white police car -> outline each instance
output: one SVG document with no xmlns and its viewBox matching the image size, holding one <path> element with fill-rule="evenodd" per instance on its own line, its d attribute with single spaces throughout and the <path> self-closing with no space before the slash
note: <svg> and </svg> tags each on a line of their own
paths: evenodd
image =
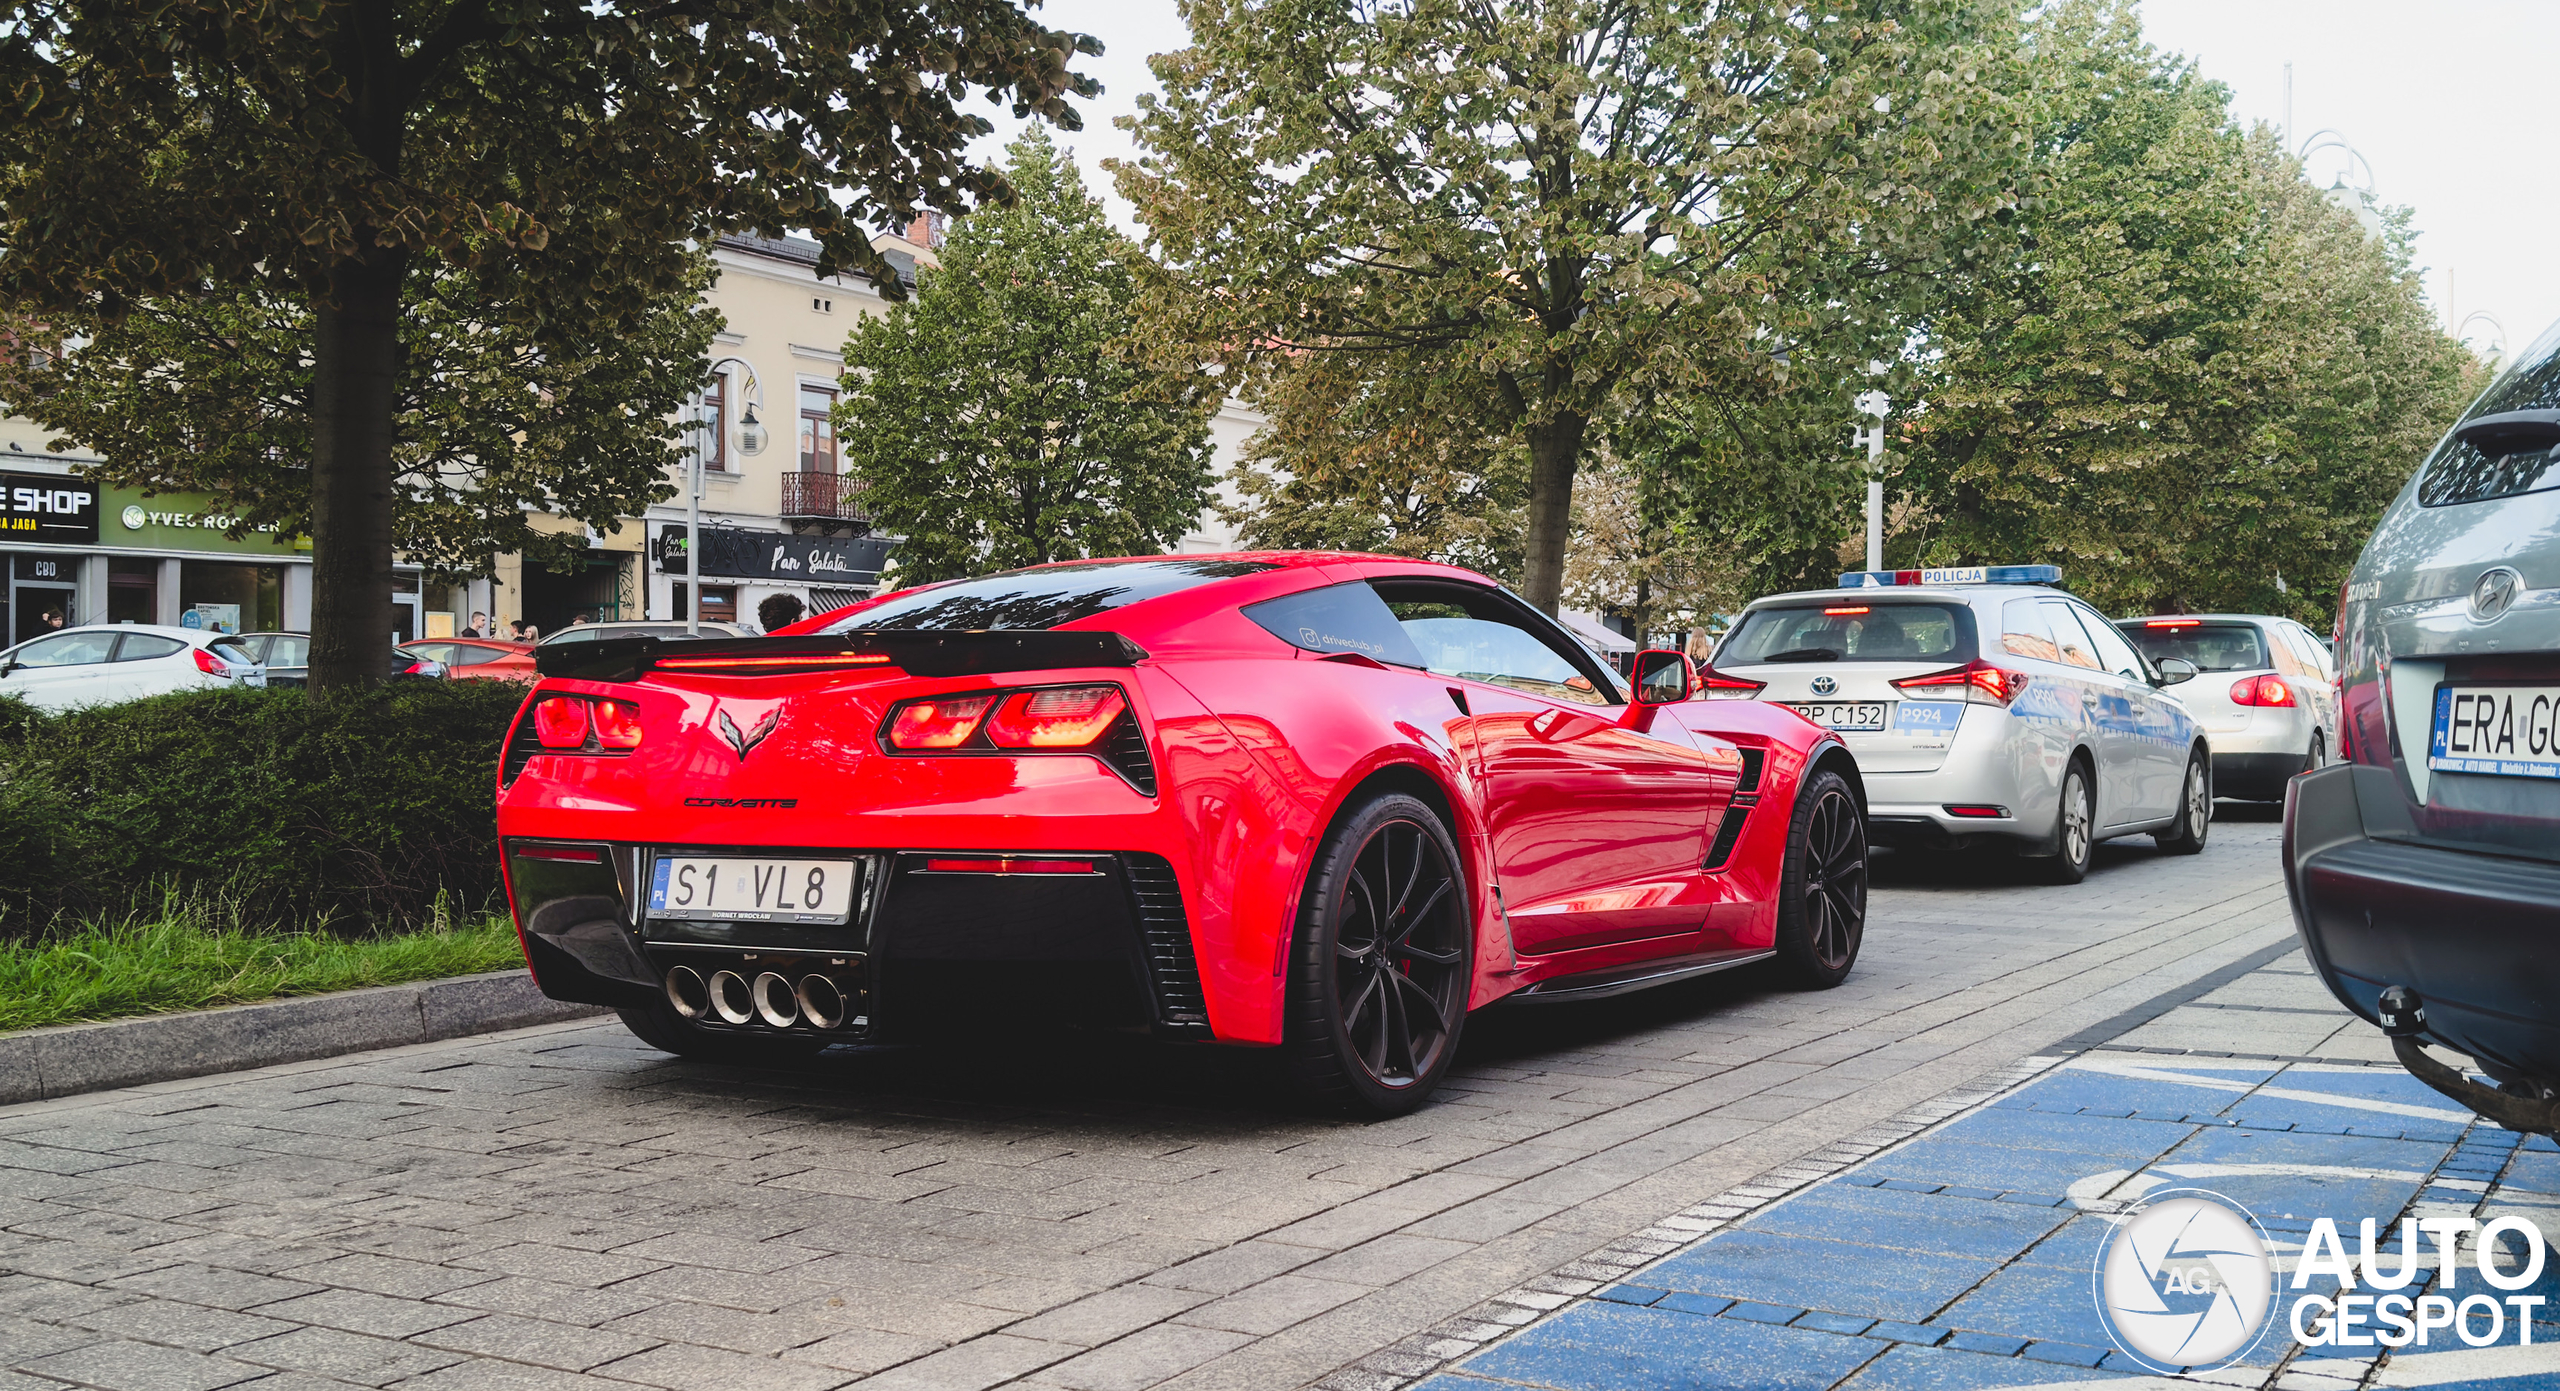
<svg viewBox="0 0 2560 1391">
<path fill-rule="evenodd" d="M 1780 702 L 1839 734 L 1860 765 L 1869 801 L 1870 839 L 1879 844 L 1923 848 L 2004 842 L 2041 862 L 2054 882 L 2075 883 L 2086 873 L 2095 841 L 2146 832 L 2171 853 L 2195 853 L 2205 842 L 2212 806 L 2210 750 L 2196 721 L 2163 687 L 2194 678 L 2194 666 L 2174 659 L 2153 667 L 2110 621 L 2063 590 L 2054 565 L 1844 573 L 1840 588 L 1763 597 L 1747 607 L 1714 652 L 1703 695 Z"/>
</svg>

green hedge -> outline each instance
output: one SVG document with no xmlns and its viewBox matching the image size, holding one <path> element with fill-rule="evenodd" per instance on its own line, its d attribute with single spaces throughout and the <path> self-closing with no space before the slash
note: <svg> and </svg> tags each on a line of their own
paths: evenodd
<svg viewBox="0 0 2560 1391">
<path fill-rule="evenodd" d="M 494 824 L 495 760 L 524 688 L 499 682 L 396 681 L 379 688 L 314 700 L 301 690 L 218 690 L 177 694 L 48 716 L 0 699 L 0 890 L 0 934 L 24 937 L 62 919 L 117 915 L 169 892 L 217 894 L 264 921 L 348 931 L 411 929 L 433 917 L 439 893 L 459 913 L 500 906 Z"/>
</svg>

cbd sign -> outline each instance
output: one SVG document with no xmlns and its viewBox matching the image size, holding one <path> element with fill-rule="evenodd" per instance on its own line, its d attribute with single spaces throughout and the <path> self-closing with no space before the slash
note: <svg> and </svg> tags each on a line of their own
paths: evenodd
<svg viewBox="0 0 2560 1391">
<path fill-rule="evenodd" d="M 0 473 L 0 542 L 13 541 L 93 545 L 100 540 L 100 494 L 96 485 L 86 480 L 58 475 Z"/>
</svg>

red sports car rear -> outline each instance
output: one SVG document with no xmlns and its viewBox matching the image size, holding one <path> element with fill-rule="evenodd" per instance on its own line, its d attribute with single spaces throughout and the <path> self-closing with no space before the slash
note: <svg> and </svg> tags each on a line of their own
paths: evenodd
<svg viewBox="0 0 2560 1391">
<path fill-rule="evenodd" d="M 1372 556 L 1272 553 L 1071 563 L 909 590 L 760 639 L 666 644 L 646 637 L 541 651 L 542 677 L 508 737 L 498 806 L 508 885 L 530 964 L 547 994 L 614 1006 L 645 1041 L 684 1054 L 775 1063 L 828 1046 L 1038 1017 L 1285 1050 L 1290 1074 L 1311 1095 L 1374 1114 L 1418 1105 L 1450 1063 L 1468 1011 L 1499 999 L 1582 1000 L 1763 960 L 1811 987 L 1845 979 L 1864 929 L 1864 798 L 1846 750 L 1783 707 L 1688 700 L 1695 677 L 1677 653 L 1647 653 L 1633 691 L 1552 622 L 1482 577 L 1452 567 Z"/>
</svg>

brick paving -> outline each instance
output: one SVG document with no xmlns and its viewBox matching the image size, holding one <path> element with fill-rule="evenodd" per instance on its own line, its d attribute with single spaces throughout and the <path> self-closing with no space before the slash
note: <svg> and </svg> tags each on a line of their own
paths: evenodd
<svg viewBox="0 0 2560 1391">
<path fill-rule="evenodd" d="M 1371 1125 L 1308 1116 L 1277 1103 L 1264 1056 L 1106 1036 L 837 1051 L 798 1074 L 722 1069 L 667 1060 L 608 1023 L 567 1025 L 0 1109 L 0 1391 L 24 1387 L 830 1387 L 1279 1388 L 1344 1375 L 1410 1337 L 1719 1195 L 2281 943 L 2290 936 L 2268 818 L 2221 821 L 2204 856 L 2163 858 L 2142 839 L 2106 848 L 2083 886 L 2035 887 L 2004 866 L 1917 855 L 1880 868 L 1864 959 L 1848 985 L 1819 995 L 1779 992 L 1743 972 L 1603 1004 L 1480 1014 L 1441 1097 L 1413 1117 Z M 2127 1036 L 2127 1045 L 2185 1049 L 2229 1035 L 2275 1052 L 2307 1039 L 2314 1017 L 2235 1008 L 2227 987 Z"/>
</svg>

